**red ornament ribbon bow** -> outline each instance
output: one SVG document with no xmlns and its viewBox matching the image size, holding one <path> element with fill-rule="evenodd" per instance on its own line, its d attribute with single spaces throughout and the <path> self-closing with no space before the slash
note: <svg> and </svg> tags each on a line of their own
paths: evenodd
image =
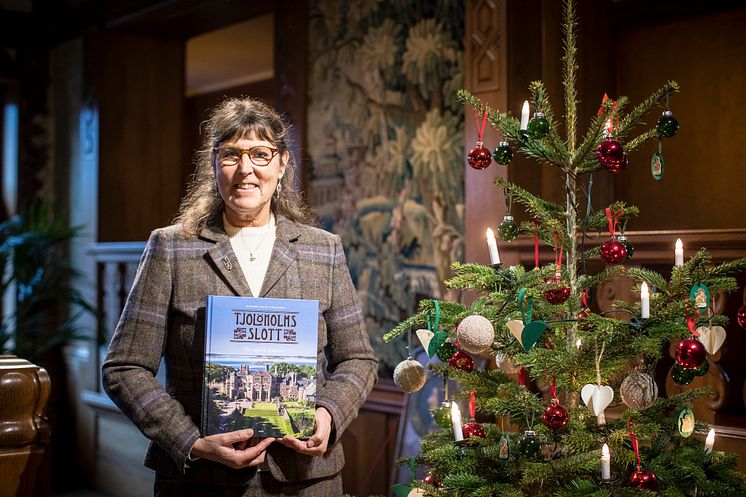
<svg viewBox="0 0 746 497">
<path fill-rule="evenodd" d="M 635 454 L 638 466 L 640 466 L 641 462 L 639 454 L 639 447 L 638 440 L 632 428 L 634 423 L 633 418 L 630 418 L 629 422 L 627 427 L 630 440 L 633 450 Z"/>
<path fill-rule="evenodd" d="M 469 404 L 469 408 L 470 418 L 475 418 L 476 408 L 476 395 L 475 390 L 471 390 L 470 395 Z"/>
<path fill-rule="evenodd" d="M 696 323 L 695 319 L 691 317 L 689 313 L 688 312 L 686 313 L 687 325 L 691 334 L 699 338 L 700 334 L 700 333 L 696 331 Z"/>
<path fill-rule="evenodd" d="M 611 135 L 613 132 L 613 128 L 615 127 L 614 122 L 614 116 L 617 110 L 618 105 L 618 101 L 614 100 L 613 103 L 613 107 L 611 111 L 612 116 L 607 122 L 607 132 Z M 603 97 L 601 105 L 597 113 L 598 116 L 602 115 L 604 111 L 604 105 L 609 99 L 608 95 L 605 92 Z"/>
<path fill-rule="evenodd" d="M 555 230 L 554 235 L 554 246 L 555 254 L 556 270 L 557 276 L 560 276 L 561 272 L 562 257 L 563 251 L 564 239 L 559 246 L 559 250 L 557 253 L 558 241 L 558 234 Z"/>
<path fill-rule="evenodd" d="M 483 113 L 481 128 L 479 122 L 479 115 L 477 110 L 475 108 L 475 118 L 476 128 L 478 132 L 478 142 L 483 142 L 483 137 L 486 127 L 487 116 L 488 114 L 486 107 Z"/>
<path fill-rule="evenodd" d="M 606 216 L 608 223 L 610 235 L 615 238 L 616 227 L 617 225 L 618 219 L 623 213 L 623 211 L 612 211 L 610 207 L 606 207 Z"/>
<path fill-rule="evenodd" d="M 544 362 L 544 369 L 546 381 L 548 385 L 552 399 L 557 399 L 557 387 L 556 372 L 553 372 L 553 378 L 551 382 L 550 382 L 547 370 L 546 359 Z M 550 345 L 546 342 L 546 346 L 552 353 L 553 351 Z"/>
<path fill-rule="evenodd" d="M 539 268 L 539 241 L 538 226 L 535 220 L 532 220 L 531 222 L 535 230 L 534 237 L 534 250 L 535 268 Z"/>
</svg>

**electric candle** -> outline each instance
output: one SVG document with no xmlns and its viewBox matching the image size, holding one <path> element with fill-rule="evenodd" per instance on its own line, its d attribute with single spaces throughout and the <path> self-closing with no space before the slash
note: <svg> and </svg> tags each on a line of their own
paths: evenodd
<svg viewBox="0 0 746 497">
<path fill-rule="evenodd" d="M 683 250 L 683 244 L 681 240 L 682 239 L 677 239 L 675 247 L 675 266 L 683 266 L 683 259 L 684 255 Z"/>
<path fill-rule="evenodd" d="M 709 431 L 705 441 L 705 448 L 704 446 L 705 453 L 709 454 L 712 452 L 714 444 L 715 438 L 715 431 L 712 427 Z"/>
<path fill-rule="evenodd" d="M 610 480 L 611 476 L 610 475 L 610 454 L 609 449 L 607 444 L 605 443 L 602 448 L 601 463 L 601 476 L 602 480 Z"/>
<path fill-rule="evenodd" d="M 489 253 L 490 261 L 492 265 L 496 265 L 501 263 L 494 233 L 489 227 L 486 232 L 487 241 Z"/>
<path fill-rule="evenodd" d="M 454 438 L 456 442 L 461 441 L 464 439 L 463 435 L 461 414 L 458 406 L 456 402 L 452 402 L 451 409 L 451 416 L 452 426 L 454 434 Z"/>
<path fill-rule="evenodd" d="M 520 130 L 526 130 L 527 128 L 529 117 L 529 103 L 526 99 L 523 104 L 520 125 Z"/>
<path fill-rule="evenodd" d="M 650 317 L 650 302 L 649 289 L 647 283 L 643 282 L 641 286 L 641 318 L 646 319 Z"/>
</svg>

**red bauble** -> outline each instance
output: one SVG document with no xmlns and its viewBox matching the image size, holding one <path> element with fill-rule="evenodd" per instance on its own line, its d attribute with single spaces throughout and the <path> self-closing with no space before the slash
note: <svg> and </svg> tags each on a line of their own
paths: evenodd
<svg viewBox="0 0 746 497">
<path fill-rule="evenodd" d="M 620 242 L 614 238 L 601 245 L 600 254 L 603 261 L 608 264 L 617 264 L 627 259 L 627 252 L 626 248 L 622 242 Z"/>
<path fill-rule="evenodd" d="M 472 371 L 473 367 L 473 360 L 471 356 L 464 352 L 459 349 L 451 358 L 449 362 L 450 366 L 467 372 Z"/>
<path fill-rule="evenodd" d="M 629 484 L 640 490 L 647 490 L 654 491 L 657 487 L 657 476 L 651 471 L 642 469 L 639 465 L 636 470 L 631 475 L 629 479 Z"/>
<path fill-rule="evenodd" d="M 686 369 L 698 369 L 706 359 L 707 352 L 702 342 L 694 338 L 687 338 L 678 344 L 676 352 L 676 359 L 679 364 Z"/>
<path fill-rule="evenodd" d="M 740 308 L 737 312 L 736 318 L 737 322 L 741 328 L 746 329 L 746 304 Z"/>
<path fill-rule="evenodd" d="M 603 167 L 615 174 L 620 172 L 626 168 L 628 162 L 622 146 L 620 143 L 611 137 L 606 137 L 598 146 L 596 152 L 596 156 Z"/>
<path fill-rule="evenodd" d="M 435 488 L 439 488 L 441 485 L 440 481 L 438 481 L 431 473 L 427 473 L 429 474 L 423 478 L 423 482 Z"/>
<path fill-rule="evenodd" d="M 463 426 L 463 435 L 466 440 L 472 437 L 482 438 L 486 438 L 486 433 L 483 427 L 479 423 L 472 421 Z"/>
<path fill-rule="evenodd" d="M 582 331 L 589 331 L 592 327 L 592 325 L 584 321 L 591 313 L 590 308 L 586 307 L 578 313 L 577 319 L 580 322 L 579 327 Z"/>
<path fill-rule="evenodd" d="M 543 294 L 545 298 L 549 303 L 557 305 L 564 303 L 569 298 L 571 291 L 569 287 L 565 286 L 560 279 L 552 278 L 548 283 L 548 288 L 544 290 Z"/>
<path fill-rule="evenodd" d="M 564 427 L 567 423 L 569 419 L 569 415 L 565 408 L 560 405 L 558 401 L 554 399 L 551 405 L 546 407 L 543 415 L 542 416 L 542 423 L 552 430 L 558 430 Z"/>
<path fill-rule="evenodd" d="M 492 155 L 490 151 L 481 144 L 481 142 L 478 142 L 476 147 L 474 148 L 468 153 L 467 158 L 468 163 L 472 168 L 480 170 L 487 168 L 492 163 Z"/>
</svg>

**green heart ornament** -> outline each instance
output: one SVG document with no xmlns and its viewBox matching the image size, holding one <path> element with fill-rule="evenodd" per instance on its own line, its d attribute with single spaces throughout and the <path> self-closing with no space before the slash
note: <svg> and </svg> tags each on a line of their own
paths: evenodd
<svg viewBox="0 0 746 497">
<path fill-rule="evenodd" d="M 521 341 L 525 351 L 527 352 L 533 348 L 542 334 L 547 328 L 547 323 L 541 320 L 537 320 L 529 323 L 524 327 L 521 338 Z"/>
<path fill-rule="evenodd" d="M 434 333 L 434 334 L 429 344 L 427 353 L 429 357 L 433 357 L 437 353 L 440 348 L 445 342 L 448 337 L 447 333 L 442 331 L 438 331 Z"/>
</svg>

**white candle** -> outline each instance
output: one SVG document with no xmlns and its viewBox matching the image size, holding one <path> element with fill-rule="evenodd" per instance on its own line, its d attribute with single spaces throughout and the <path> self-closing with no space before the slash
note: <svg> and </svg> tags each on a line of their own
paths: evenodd
<svg viewBox="0 0 746 497">
<path fill-rule="evenodd" d="M 601 476 L 602 480 L 610 480 L 610 455 L 608 445 L 605 443 L 602 448 L 601 463 Z"/>
<path fill-rule="evenodd" d="M 529 114 L 530 110 L 529 107 L 529 103 L 526 99 L 523 104 L 520 125 L 520 130 L 526 130 L 529 118 Z"/>
<path fill-rule="evenodd" d="M 712 427 L 709 431 L 705 441 L 705 445 L 704 449 L 705 453 L 709 454 L 712 452 L 714 444 L 715 438 L 715 431 Z"/>
<path fill-rule="evenodd" d="M 641 318 L 646 319 L 650 317 L 650 302 L 649 289 L 647 283 L 643 282 L 641 286 Z"/>
<path fill-rule="evenodd" d="M 461 441 L 464 439 L 463 435 L 461 414 L 458 406 L 456 402 L 452 402 L 451 409 L 451 415 L 452 425 L 454 436 L 455 441 Z"/>
<path fill-rule="evenodd" d="M 681 240 L 682 239 L 677 239 L 675 247 L 675 266 L 683 266 L 684 255 L 683 248 L 683 244 Z"/>
<path fill-rule="evenodd" d="M 490 261 L 492 265 L 500 264 L 501 263 L 494 233 L 489 227 L 486 232 L 487 241 L 489 253 Z"/>
</svg>

